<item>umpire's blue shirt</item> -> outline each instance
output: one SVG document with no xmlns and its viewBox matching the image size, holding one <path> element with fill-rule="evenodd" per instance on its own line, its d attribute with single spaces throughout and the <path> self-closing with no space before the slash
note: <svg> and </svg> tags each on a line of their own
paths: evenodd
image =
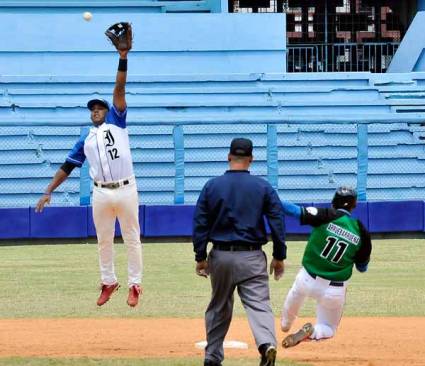
<svg viewBox="0 0 425 366">
<path fill-rule="evenodd" d="M 267 181 L 259 177 L 253 176 L 246 170 L 227 170 L 224 175 L 209 180 L 204 186 L 198 199 L 194 215 L 193 228 L 193 242 L 196 255 L 195 260 L 200 261 L 207 258 L 207 245 L 209 241 L 213 243 L 234 242 L 241 244 L 267 244 L 267 238 L 264 220 L 264 215 L 267 219 L 271 230 L 273 245 L 273 258 L 280 260 L 286 259 L 286 249 L 284 233 L 284 222 L 282 204 L 276 192 Z"/>
</svg>

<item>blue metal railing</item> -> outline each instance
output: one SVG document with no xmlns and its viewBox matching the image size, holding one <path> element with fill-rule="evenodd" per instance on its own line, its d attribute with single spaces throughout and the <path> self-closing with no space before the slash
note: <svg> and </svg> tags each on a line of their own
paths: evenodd
<svg viewBox="0 0 425 366">
<path fill-rule="evenodd" d="M 400 44 L 397 42 L 390 42 L 386 43 L 346 43 L 324 44 L 296 44 L 288 45 L 287 54 L 287 72 L 360 72 L 369 71 L 375 73 L 385 73 Z"/>
</svg>

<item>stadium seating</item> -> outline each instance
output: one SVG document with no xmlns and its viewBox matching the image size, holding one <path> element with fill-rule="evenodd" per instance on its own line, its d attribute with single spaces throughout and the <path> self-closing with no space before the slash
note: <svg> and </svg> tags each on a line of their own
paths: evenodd
<svg viewBox="0 0 425 366">
<path fill-rule="evenodd" d="M 286 49 L 283 16 L 276 14 L 184 14 L 163 14 L 187 5 L 204 12 L 209 1 L 178 2 L 130 1 L 95 1 L 93 21 L 82 21 L 83 4 L 56 6 L 45 4 L 49 12 L 38 2 L 28 10 L 29 2 L 0 2 L 0 18 L 6 33 L 1 45 L 0 106 L 0 206 L 16 219 L 17 231 L 21 237 L 45 235 L 44 229 L 31 226 L 31 220 L 38 220 L 27 208 L 34 205 L 84 128 L 90 125 L 86 102 L 93 97 L 111 98 L 117 61 L 115 52 L 106 43 L 102 30 L 116 17 L 131 17 L 138 27 L 130 61 L 127 91 L 129 130 L 140 199 L 146 207 L 143 221 L 147 236 L 186 233 L 190 208 L 174 204 L 194 205 L 204 182 L 227 169 L 226 158 L 230 141 L 235 136 L 250 137 L 255 144 L 253 173 L 268 179 L 277 188 L 282 199 L 303 203 L 328 202 L 338 184 L 364 185 L 365 193 L 360 199 L 370 201 L 358 214 L 370 220 L 370 209 L 376 209 L 372 201 L 408 201 L 422 200 L 425 195 L 425 125 L 425 73 L 385 74 L 356 73 L 284 74 Z M 77 209 L 89 203 L 90 184 L 86 167 L 75 172 L 53 195 L 52 205 Z M 80 234 L 93 235 L 90 213 L 86 211 L 86 228 Z M 160 223 L 164 216 L 176 221 L 164 233 Z M 253 33 L 262 27 L 266 35 L 264 40 L 254 41 Z M 399 228 L 423 230 L 423 221 Z M 305 229 L 288 219 L 288 227 L 295 232 Z M 367 125 L 366 135 L 359 134 L 358 123 Z M 110 17 L 119 2 L 122 11 Z M 379 231 L 382 225 L 374 220 L 371 225 Z M 55 21 L 49 23 L 49 14 L 56 14 Z M 7 226 L 7 218 L 0 218 L 0 224 Z M 166 214 L 156 205 L 165 205 Z M 22 207 L 22 217 L 14 209 Z M 23 17 L 10 17 L 11 12 Z M 365 148 L 361 155 L 358 146 Z"/>
<path fill-rule="evenodd" d="M 356 122 L 371 118 L 371 109 L 376 119 L 422 118 L 419 112 L 397 112 L 392 109 L 396 103 L 404 105 L 406 101 L 425 92 L 425 82 L 420 78 L 387 85 L 374 85 L 370 74 L 344 76 L 328 74 L 307 83 L 302 81 L 303 75 L 289 75 L 269 77 L 259 80 L 251 75 L 239 75 L 237 81 L 231 78 L 207 77 L 203 80 L 188 76 L 183 80 L 129 81 L 129 129 L 141 201 L 145 204 L 173 204 L 176 179 L 174 122 L 182 124 L 184 151 L 184 202 L 193 205 L 205 180 L 224 171 L 227 167 L 226 156 L 231 138 L 237 135 L 251 137 L 255 143 L 253 173 L 266 177 L 270 176 L 272 149 L 276 149 L 277 185 L 281 198 L 301 202 L 328 200 L 337 184 L 357 185 L 358 141 Z M 1 205 L 6 208 L 33 205 L 78 138 L 83 125 L 90 125 L 85 107 L 87 99 L 98 94 L 109 98 L 112 87 L 111 80 L 101 82 L 96 78 L 72 84 L 68 90 L 62 82 L 34 81 L 23 76 L 9 81 L 4 77 L 0 86 L 3 90 L 0 128 L 1 150 L 0 173 Z M 414 200 L 425 196 L 424 126 L 419 123 L 398 123 L 372 124 L 368 126 L 368 155 L 367 200 Z M 78 168 L 54 196 L 54 205 L 79 205 L 80 180 Z M 347 124 L 313 123 L 319 120 L 334 119 L 351 117 L 353 123 Z M 268 146 L 271 133 L 276 135 L 276 146 Z M 267 120 L 276 125 L 275 131 L 268 129 Z M 349 89 L 349 97 L 335 89 Z M 296 123 L 300 119 L 305 119 L 311 123 Z M 375 102 L 377 107 L 369 108 Z M 284 123 L 288 119 L 296 121 Z"/>
</svg>

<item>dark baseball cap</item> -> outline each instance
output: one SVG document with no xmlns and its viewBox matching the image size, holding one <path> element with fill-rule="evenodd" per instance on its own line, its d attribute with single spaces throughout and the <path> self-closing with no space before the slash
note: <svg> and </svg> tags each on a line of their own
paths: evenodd
<svg viewBox="0 0 425 366">
<path fill-rule="evenodd" d="M 252 156 L 253 147 L 253 143 L 250 139 L 242 138 L 236 138 L 232 140 L 230 148 L 230 154 L 237 156 Z"/>
<path fill-rule="evenodd" d="M 92 110 L 95 104 L 99 104 L 103 106 L 107 109 L 109 110 L 110 108 L 109 104 L 106 100 L 102 99 L 91 99 L 87 104 L 87 108 L 90 110 Z"/>
</svg>

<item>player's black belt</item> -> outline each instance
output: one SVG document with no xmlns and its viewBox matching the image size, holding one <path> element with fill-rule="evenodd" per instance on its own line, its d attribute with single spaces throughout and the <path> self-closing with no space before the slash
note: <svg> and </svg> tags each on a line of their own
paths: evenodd
<svg viewBox="0 0 425 366">
<path fill-rule="evenodd" d="M 125 180 L 121 182 L 102 183 L 97 183 L 99 182 L 94 181 L 94 185 L 97 187 L 112 189 L 114 189 L 118 188 L 122 186 L 128 185 L 130 183 L 128 179 Z"/>
<path fill-rule="evenodd" d="M 338 287 L 342 287 L 344 286 L 344 282 L 332 281 L 330 281 L 329 285 L 332 286 Z M 315 274 L 309 273 L 311 272 L 306 271 L 312 278 L 316 279 L 317 275 Z"/>
<path fill-rule="evenodd" d="M 222 242 L 220 243 L 213 243 L 213 249 L 223 251 L 252 251 L 261 250 L 262 245 L 258 244 L 253 244 L 237 242 L 231 242 L 225 243 L 227 242 Z"/>
</svg>

